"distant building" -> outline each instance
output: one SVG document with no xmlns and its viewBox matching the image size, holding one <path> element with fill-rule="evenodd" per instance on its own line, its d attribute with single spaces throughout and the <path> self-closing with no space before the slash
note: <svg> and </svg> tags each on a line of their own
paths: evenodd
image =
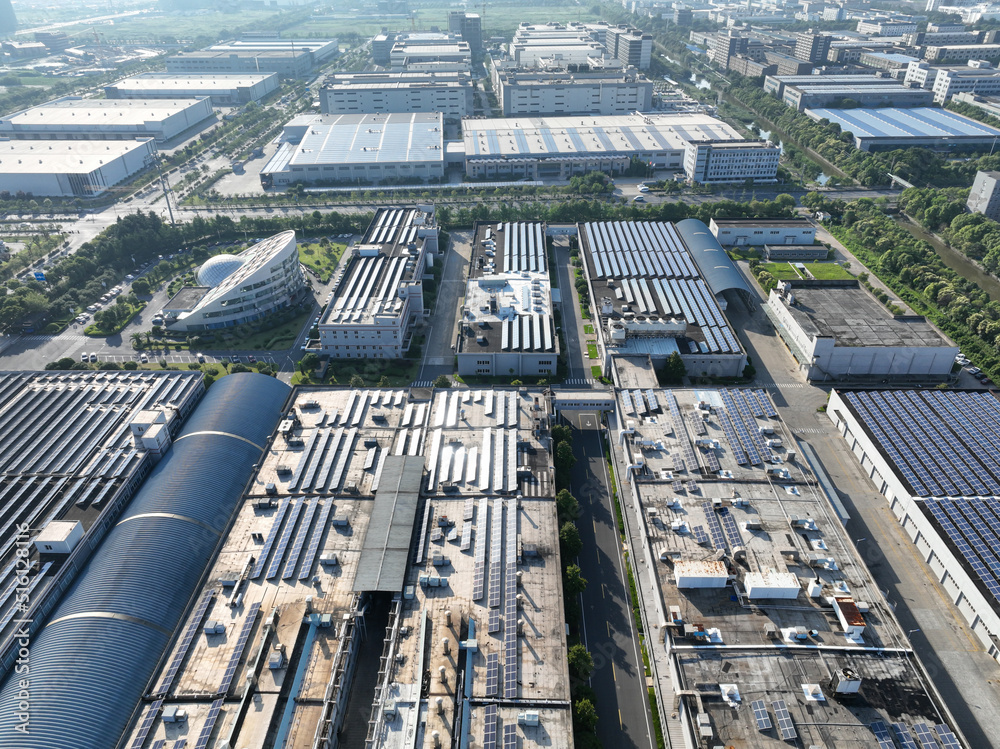
<svg viewBox="0 0 1000 749">
<path fill-rule="evenodd" d="M 168 73 L 264 73 L 275 72 L 284 77 L 297 77 L 304 76 L 337 54 L 339 49 L 336 40 L 295 39 L 261 40 L 248 39 L 213 45 L 199 51 L 181 52 L 167 58 L 165 64 Z"/>
<path fill-rule="evenodd" d="M 154 151 L 154 140 L 11 140 L 0 142 L 0 190 L 13 194 L 23 192 L 38 196 L 77 198 L 87 198 L 99 196 L 151 165 Z"/>
<path fill-rule="evenodd" d="M 735 32 L 720 32 L 712 38 L 708 55 L 711 62 L 723 69 L 727 69 L 730 56 L 747 53 L 749 40 Z"/>
<path fill-rule="evenodd" d="M 335 359 L 390 359 L 402 357 L 409 349 L 415 323 L 423 317 L 422 279 L 425 267 L 429 266 L 438 252 L 438 230 L 431 205 L 411 208 L 382 208 L 377 211 L 361 240 L 347 250 L 348 255 L 318 326 L 322 355 Z"/>
<path fill-rule="evenodd" d="M 970 60 L 985 60 L 993 62 L 1000 60 L 1000 44 L 991 43 L 986 44 L 949 45 L 945 46 L 926 46 L 923 55 L 924 59 L 930 62 L 966 62 Z"/>
<path fill-rule="evenodd" d="M 1000 130 L 952 112 L 938 108 L 917 107 L 911 109 L 889 108 L 869 109 L 865 108 L 847 109 L 814 108 L 804 110 L 807 115 L 817 121 L 825 119 L 841 126 L 842 131 L 853 133 L 856 148 L 864 151 L 916 147 L 947 147 L 951 149 L 968 149 L 993 146 L 1000 137 Z"/>
<path fill-rule="evenodd" d="M 252 101 L 256 102 L 277 90 L 280 82 L 278 73 L 248 74 L 204 74 L 170 75 L 159 73 L 147 73 L 127 78 L 105 87 L 105 94 L 108 99 L 174 99 L 207 97 L 213 106 L 240 106 Z"/>
<path fill-rule="evenodd" d="M 608 28 L 605 46 L 609 55 L 621 61 L 624 65 L 634 67 L 640 70 L 648 69 L 650 65 L 653 41 L 651 35 L 638 29 L 622 26 Z"/>
<path fill-rule="evenodd" d="M 788 76 L 793 76 L 806 75 L 810 74 L 814 66 L 808 61 L 800 60 L 785 54 L 769 50 L 765 52 L 764 57 L 768 64 L 776 65 L 777 75 Z"/>
<path fill-rule="evenodd" d="M 984 62 L 981 66 L 976 67 L 948 68 L 938 69 L 934 78 L 932 86 L 935 102 L 941 105 L 959 93 L 970 93 L 988 96 L 994 96 L 1000 94 L 1000 70 Z"/>
<path fill-rule="evenodd" d="M 0 0 L 0 37 L 8 37 L 13 35 L 18 29 L 18 22 L 10 0 Z"/>
<path fill-rule="evenodd" d="M 693 22 L 693 11 L 691 8 L 684 6 L 675 6 L 673 12 L 673 23 L 680 26 L 690 26 Z"/>
<path fill-rule="evenodd" d="M 34 37 L 35 41 L 44 44 L 50 52 L 60 52 L 72 47 L 72 41 L 68 35 L 63 32 L 35 32 Z"/>
<path fill-rule="evenodd" d="M 320 92 L 320 105 L 322 114 L 348 114 L 390 112 L 441 112 L 446 118 L 457 119 L 473 114 L 475 90 L 471 76 L 463 72 L 434 73 L 397 71 L 366 73 L 345 73 L 330 75 Z"/>
<path fill-rule="evenodd" d="M 815 242 L 816 226 L 805 219 L 748 219 L 714 218 L 710 222 L 709 227 L 711 232 L 723 246 L 810 245 Z"/>
<path fill-rule="evenodd" d="M 634 68 L 618 70 L 592 72 L 585 68 L 577 71 L 557 70 L 509 70 L 494 68 L 493 73 L 494 88 L 504 117 L 523 115 L 621 115 L 650 110 L 652 105 L 653 83 Z"/>
<path fill-rule="evenodd" d="M 905 71 L 911 62 L 918 62 L 917 58 L 907 55 L 897 53 L 873 51 L 875 52 L 861 52 L 858 62 L 864 66 L 893 73 L 897 71 Z"/>
<path fill-rule="evenodd" d="M 295 232 L 286 231 L 261 241 L 237 255 L 219 254 L 208 259 L 197 272 L 199 287 L 185 287 L 164 305 L 164 321 L 168 331 L 193 333 L 229 327 L 258 320 L 273 311 L 289 306 L 299 299 L 305 288 L 305 279 L 299 263 Z"/>
<path fill-rule="evenodd" d="M 826 61 L 832 39 L 829 35 L 806 32 L 796 34 L 796 41 L 794 54 L 795 58 L 816 64 L 820 64 Z"/>
<path fill-rule="evenodd" d="M 971 212 L 981 214 L 995 221 L 1000 221 L 1000 172 L 990 171 L 978 171 L 967 201 L 967 207 Z"/>
<path fill-rule="evenodd" d="M 469 13 L 462 11 L 450 11 L 449 16 L 449 33 L 458 34 L 468 45 L 473 56 L 481 56 L 483 49 L 483 43 L 481 19 L 480 14 Z"/>
<path fill-rule="evenodd" d="M 971 93 L 955 93 L 951 101 L 965 103 L 980 109 L 984 112 L 1000 119 L 1000 97 L 994 96 L 983 96 Z"/>
<path fill-rule="evenodd" d="M 4 41 L 0 46 L 4 54 L 8 57 L 15 60 L 22 59 L 26 59 L 43 56 L 49 53 L 44 44 L 40 42 Z"/>
<path fill-rule="evenodd" d="M 798 111 L 818 107 L 837 107 L 847 102 L 854 106 L 881 107 L 931 106 L 935 95 L 930 91 L 917 88 L 910 88 L 902 84 L 890 85 L 866 85 L 865 81 L 860 80 L 855 83 L 844 85 L 820 85 L 814 86 L 807 84 L 785 85 L 782 97 L 783 102 Z M 855 76 L 860 79 L 865 76 Z"/>
<path fill-rule="evenodd" d="M 918 24 L 910 22 L 886 20 L 859 21 L 856 29 L 859 34 L 866 34 L 874 36 L 884 36 L 897 37 L 905 34 L 917 32 Z"/>
</svg>

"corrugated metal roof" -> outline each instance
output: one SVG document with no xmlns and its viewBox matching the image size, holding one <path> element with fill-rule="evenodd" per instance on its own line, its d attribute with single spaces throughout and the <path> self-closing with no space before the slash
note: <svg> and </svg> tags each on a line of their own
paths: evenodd
<svg viewBox="0 0 1000 749">
<path fill-rule="evenodd" d="M 698 219 L 686 219 L 678 222 L 675 226 L 684 244 L 695 261 L 701 274 L 706 281 L 713 294 L 717 295 L 728 289 L 738 289 L 751 295 L 751 290 L 731 259 L 705 224 Z"/>
<path fill-rule="evenodd" d="M 254 374 L 235 374 L 218 381 L 196 409 L 170 451 L 152 473 L 32 643 L 30 654 L 30 734 L 15 732 L 18 711 L 17 674 L 11 674 L 0 691 L 0 749 L 64 749 L 68 747 L 114 747 L 121 736 L 233 512 L 248 477 L 278 419 L 289 388 L 272 378 Z"/>
</svg>

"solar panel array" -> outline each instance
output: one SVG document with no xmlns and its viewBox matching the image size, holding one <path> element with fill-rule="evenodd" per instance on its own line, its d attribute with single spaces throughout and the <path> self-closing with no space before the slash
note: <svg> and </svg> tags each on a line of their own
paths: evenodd
<svg viewBox="0 0 1000 749">
<path fill-rule="evenodd" d="M 501 604 L 501 588 L 503 568 L 502 554 L 503 550 L 503 500 L 497 497 L 494 501 L 491 523 L 491 547 L 489 565 L 488 608 L 498 608 Z"/>
<path fill-rule="evenodd" d="M 517 557 L 517 537 L 518 515 L 516 500 L 508 500 L 507 508 L 504 608 L 505 612 L 504 623 L 504 699 L 517 699 L 517 675 L 518 671 L 517 652 Z"/>
<path fill-rule="evenodd" d="M 496 704 L 488 704 L 484 706 L 484 726 L 483 749 L 496 749 L 498 726 L 498 709 Z"/>
<path fill-rule="evenodd" d="M 164 749 L 166 743 L 166 739 L 159 739 L 155 741 L 151 744 L 151 749 Z"/>
<path fill-rule="evenodd" d="M 321 542 L 331 513 L 334 508 L 334 503 L 327 501 L 322 507 L 315 529 L 310 540 L 309 546 L 305 555 L 299 575 L 299 580 L 305 580 L 310 577 Z"/>
<path fill-rule="evenodd" d="M 928 725 L 925 723 L 915 723 L 913 726 L 913 731 L 916 735 L 917 739 L 924 749 L 940 749 L 940 746 Z"/>
<path fill-rule="evenodd" d="M 234 678 L 248 641 L 251 632 L 255 624 L 261 605 L 258 601 L 250 606 L 225 672 L 224 676 L 217 693 L 221 695 L 227 695 Z"/>
<path fill-rule="evenodd" d="M 726 544 L 725 535 L 722 529 L 718 515 L 715 512 L 710 501 L 706 501 L 701 504 L 701 507 L 705 516 L 709 534 L 711 536 L 712 544 L 717 550 L 726 550 Z"/>
<path fill-rule="evenodd" d="M 497 697 L 499 681 L 499 653 L 487 653 L 486 664 L 485 695 L 489 697 Z"/>
<path fill-rule="evenodd" d="M 474 567 L 474 575 L 472 600 L 477 601 L 482 599 L 484 595 L 486 567 L 486 545 L 488 537 L 487 522 L 489 503 L 489 498 L 482 498 L 479 503 L 479 509 L 477 521 L 477 530 L 475 536 Z"/>
<path fill-rule="evenodd" d="M 503 270 L 512 272 L 529 271 L 543 273 L 547 271 L 545 238 L 542 224 L 538 222 L 517 222 L 498 225 L 502 229 L 503 237 Z"/>
<path fill-rule="evenodd" d="M 291 503 L 290 500 L 281 504 L 278 509 L 273 520 L 271 528 L 250 575 L 250 579 L 257 579 L 263 571 L 271 550 L 279 534 L 284 517 L 288 510 Z"/>
<path fill-rule="evenodd" d="M 717 514 L 721 523 L 723 531 L 727 540 L 731 550 L 735 551 L 745 546 L 738 527 L 732 514 L 728 508 L 722 507 Z"/>
<path fill-rule="evenodd" d="M 731 429 L 726 431 L 724 423 L 724 430 L 732 446 L 733 442 L 730 435 L 733 431 L 737 435 L 738 442 L 746 456 L 746 460 L 736 462 L 758 465 L 763 462 L 759 450 L 759 433 L 755 426 L 749 426 L 736 402 L 732 391 L 721 389 L 719 393 L 723 401 L 727 415 L 731 422 Z"/>
<path fill-rule="evenodd" d="M 137 727 L 133 740 L 130 745 L 130 749 L 141 749 L 149 733 L 163 703 L 163 699 L 158 699 L 151 703 L 144 713 Z"/>
<path fill-rule="evenodd" d="M 200 600 L 179 641 L 173 658 L 160 680 L 154 694 L 159 695 L 166 695 L 171 689 L 177 674 L 186 657 L 192 642 L 200 626 L 206 612 L 215 595 L 215 589 L 206 592 Z"/>
<path fill-rule="evenodd" d="M 593 262 L 595 279 L 615 279 L 608 287 L 621 302 L 631 305 L 638 314 L 668 317 L 681 317 L 702 330 L 705 341 L 698 344 L 702 352 L 739 352 L 740 348 L 713 294 L 700 274 L 672 224 L 659 222 L 590 222 L 584 224 L 584 236 Z"/>
<path fill-rule="evenodd" d="M 771 703 L 776 717 L 780 737 L 781 735 L 782 740 L 789 741 L 797 738 L 797 733 L 784 700 L 777 700 Z"/>
<path fill-rule="evenodd" d="M 993 597 L 995 601 L 1000 602 L 1000 542 L 992 529 L 1000 527 L 1000 503 L 996 499 L 980 500 L 960 500 L 927 500 L 922 503 L 961 555 L 973 574 Z"/>
<path fill-rule="evenodd" d="M 287 522 L 282 532 L 275 549 L 273 558 L 264 579 L 270 580 L 276 577 L 283 561 L 288 544 L 304 505 L 303 501 L 294 504 Z"/>
<path fill-rule="evenodd" d="M 225 700 L 221 698 L 212 702 L 204 724 L 195 745 L 195 749 L 207 749 L 208 744 L 212 734 L 220 712 Z"/>
<path fill-rule="evenodd" d="M 876 721 L 869 725 L 878 743 L 879 749 L 895 749 L 888 727 L 883 721 Z"/>
<path fill-rule="evenodd" d="M 709 545 L 709 538 L 702 525 L 699 525 L 692 527 L 691 531 L 697 543 L 701 545 Z"/>
<path fill-rule="evenodd" d="M 294 575 L 303 548 L 312 528 L 312 523 L 319 505 L 318 501 L 313 501 L 308 503 L 301 524 L 282 574 L 282 579 L 291 579 Z"/>
<path fill-rule="evenodd" d="M 892 723 L 892 729 L 902 749 L 919 749 L 916 744 L 907 726 L 903 722 Z"/>
<path fill-rule="evenodd" d="M 998 495 L 1000 491 L 1000 405 L 991 393 L 899 391 L 844 393 L 843 395 L 876 442 L 889 458 L 914 495 L 925 497 Z"/>
<path fill-rule="evenodd" d="M 503 740 L 503 749 L 517 749 L 517 728 L 516 724 L 509 724 L 504 725 Z"/>
<path fill-rule="evenodd" d="M 772 725 L 764 700 L 756 700 L 751 702 L 751 706 L 758 730 L 763 731 L 771 729 Z"/>
<path fill-rule="evenodd" d="M 956 736 L 948 726 L 942 724 L 935 727 L 942 749 L 961 749 L 961 746 Z"/>
<path fill-rule="evenodd" d="M 676 398 L 670 389 L 661 392 L 667 408 L 670 413 L 676 439 L 679 443 L 684 458 L 693 469 L 699 465 L 695 452 L 684 425 L 684 421 Z M 676 460 L 679 456 L 675 453 L 675 471 L 681 471 L 685 469 L 683 463 L 678 469 Z"/>
</svg>

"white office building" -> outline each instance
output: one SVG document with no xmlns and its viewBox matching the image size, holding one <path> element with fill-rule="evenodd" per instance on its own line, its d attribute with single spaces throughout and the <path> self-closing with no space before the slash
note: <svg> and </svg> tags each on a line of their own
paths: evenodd
<svg viewBox="0 0 1000 749">
<path fill-rule="evenodd" d="M 401 71 L 397 72 L 347 73 L 330 75 L 320 93 L 320 105 L 322 114 L 348 114 L 390 112 L 441 112 L 446 118 L 457 119 L 473 114 L 475 90 L 470 74 L 458 72 L 443 73 Z"/>
<path fill-rule="evenodd" d="M 151 165 L 155 149 L 152 139 L 140 140 L 14 140 L 0 141 L 0 192 L 8 192 L 14 195 L 21 191 L 39 197 L 89 198 L 99 196 Z"/>
<path fill-rule="evenodd" d="M 493 69 L 494 84 L 504 117 L 528 115 L 624 115 L 639 111 L 648 111 L 652 105 L 653 83 L 635 69 L 570 72 L 564 69 L 553 70 Z"/>
<path fill-rule="evenodd" d="M 360 242 L 347 249 L 348 258 L 334 283 L 334 290 L 318 326 L 322 355 L 338 359 L 390 359 L 402 357 L 409 349 L 415 323 L 424 316 L 422 279 L 425 268 L 438 253 L 438 232 L 432 205 L 404 209 L 379 209 Z"/>
</svg>

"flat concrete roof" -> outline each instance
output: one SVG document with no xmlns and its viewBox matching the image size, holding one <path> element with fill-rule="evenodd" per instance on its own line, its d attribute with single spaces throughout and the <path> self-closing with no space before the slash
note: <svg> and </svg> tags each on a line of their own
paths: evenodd
<svg viewBox="0 0 1000 749">
<path fill-rule="evenodd" d="M 187 99 L 65 99 L 46 103 L 2 118 L 3 123 L 22 129 L 38 125 L 48 126 L 57 125 L 99 127 L 103 125 L 116 126 L 141 126 L 151 122 L 159 122 L 196 105 L 197 100 Z"/>
<path fill-rule="evenodd" d="M 194 309 L 197 305 L 211 289 L 211 287 L 183 287 L 164 305 L 163 309 L 180 310 L 186 311 Z"/>
<path fill-rule="evenodd" d="M 942 346 L 947 344 L 939 333 L 922 317 L 895 317 L 865 289 L 859 287 L 809 288 L 791 284 L 797 304 L 788 308 L 793 317 L 808 335 L 835 337 L 837 346 L 884 346 L 888 347 L 909 346 Z"/>
<path fill-rule="evenodd" d="M 148 140 L 111 140 L 107 141 L 85 140 L 0 140 L 0 172 L 6 173 L 39 174 L 57 173 L 76 174 L 90 173 L 133 151 L 148 148 Z"/>
<path fill-rule="evenodd" d="M 290 161 L 291 165 L 385 163 L 444 162 L 442 114 L 438 113 L 372 113 L 370 114 L 316 115 L 309 124 L 307 132 L 295 149 Z"/>
<path fill-rule="evenodd" d="M 118 81 L 110 86 L 116 89 L 141 91 L 145 90 L 172 91 L 187 89 L 198 91 L 214 90 L 224 92 L 243 87 L 249 87 L 276 76 L 276 73 L 249 74 L 245 73 L 231 74 L 180 74 L 174 75 L 157 73 L 138 75 Z"/>
</svg>

